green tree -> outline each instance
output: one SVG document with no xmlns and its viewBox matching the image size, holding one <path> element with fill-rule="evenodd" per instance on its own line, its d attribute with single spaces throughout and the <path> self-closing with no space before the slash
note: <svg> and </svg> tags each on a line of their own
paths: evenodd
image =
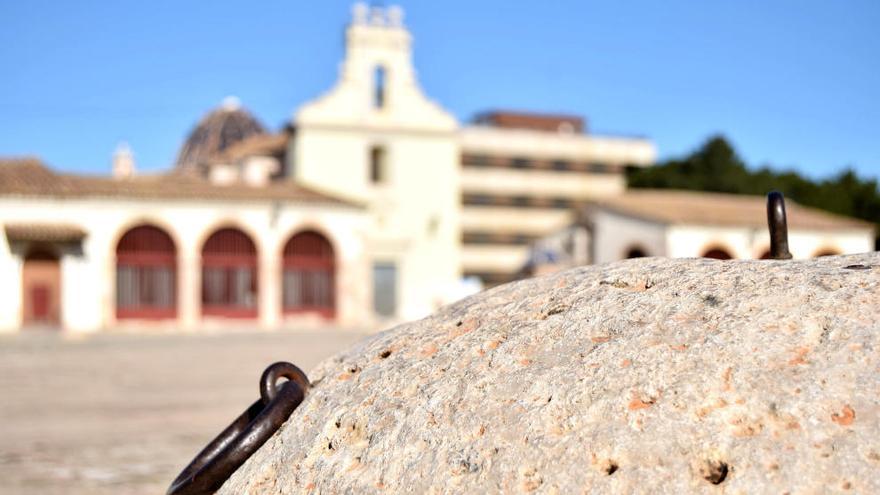
<svg viewBox="0 0 880 495">
<path fill-rule="evenodd" d="M 876 225 L 875 249 L 880 249 L 880 197 L 877 180 L 860 178 L 853 169 L 845 169 L 837 175 L 820 181 L 814 181 L 804 177 L 792 170 L 777 172 L 766 166 L 752 171 L 738 155 L 732 145 L 721 135 L 711 137 L 698 149 L 686 157 L 671 159 L 648 168 L 629 167 L 627 171 L 628 186 L 634 188 L 677 189 L 721 192 L 738 194 L 761 195 L 775 189 L 801 204 L 869 221 Z"/>
</svg>

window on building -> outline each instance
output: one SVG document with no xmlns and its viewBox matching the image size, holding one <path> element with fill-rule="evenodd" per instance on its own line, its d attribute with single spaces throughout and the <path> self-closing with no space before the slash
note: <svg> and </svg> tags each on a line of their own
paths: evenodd
<svg viewBox="0 0 880 495">
<path fill-rule="evenodd" d="M 519 157 L 521 158 L 516 158 L 512 159 L 511 164 L 512 168 L 519 169 L 524 169 L 531 168 L 533 164 L 531 160 L 527 158 L 523 158 Z"/>
<path fill-rule="evenodd" d="M 462 160 L 464 165 L 478 167 L 485 167 L 490 165 L 490 157 L 485 155 L 465 155 Z"/>
<path fill-rule="evenodd" d="M 599 163 L 593 162 L 595 163 L 590 163 L 587 167 L 588 172 L 600 174 L 604 173 L 608 173 L 611 171 L 611 167 L 608 165 L 603 163 Z"/>
<path fill-rule="evenodd" d="M 726 250 L 722 248 L 713 248 L 707 250 L 701 257 L 722 260 L 728 260 L 733 259 L 733 256 Z"/>
<path fill-rule="evenodd" d="M 435 236 L 438 232 L 440 228 L 441 222 L 441 217 L 437 214 L 435 214 L 430 216 L 427 222 L 426 231 L 429 236 Z"/>
<path fill-rule="evenodd" d="M 495 202 L 492 196 L 484 194 L 464 194 L 463 197 L 463 203 L 466 205 L 491 205 L 495 203 Z"/>
<path fill-rule="evenodd" d="M 380 109 L 384 108 L 387 102 L 387 98 L 386 89 L 387 91 L 386 80 L 387 76 L 385 67 L 378 66 L 374 68 L 373 80 L 374 84 L 373 104 L 373 108 Z"/>
<path fill-rule="evenodd" d="M 164 231 L 154 226 L 142 225 L 128 230 L 119 240 L 116 250 L 116 310 L 117 318 L 172 318 L 176 316 L 176 248 L 170 236 Z"/>
<path fill-rule="evenodd" d="M 462 242 L 465 244 L 490 244 L 493 242 L 494 238 L 492 234 L 483 232 L 467 232 L 462 235 Z"/>
<path fill-rule="evenodd" d="M 257 282 L 257 255 L 254 243 L 244 232 L 234 228 L 225 228 L 217 231 L 208 238 L 202 249 L 202 312 L 206 315 L 249 318 L 256 317 L 258 289 Z"/>
<path fill-rule="evenodd" d="M 395 263 L 385 262 L 378 262 L 373 265 L 373 305 L 375 313 L 381 316 L 395 316 L 397 311 L 397 271 Z"/>
<path fill-rule="evenodd" d="M 529 206 L 530 202 L 529 198 L 526 196 L 514 196 L 511 201 L 513 206 L 520 207 L 525 207 Z"/>
<path fill-rule="evenodd" d="M 379 184 L 386 183 L 388 178 L 387 161 L 387 154 L 385 149 L 380 146 L 375 146 L 370 149 L 369 163 L 370 169 L 370 179 L 373 184 Z"/>
<path fill-rule="evenodd" d="M 552 201 L 552 206 L 555 208 L 571 208 L 573 205 L 573 201 L 569 199 L 565 198 L 554 198 Z"/>
<path fill-rule="evenodd" d="M 815 257 L 836 256 L 842 254 L 839 250 L 832 248 L 823 248 L 816 252 L 813 256 Z"/>
<path fill-rule="evenodd" d="M 285 313 L 316 312 L 326 317 L 332 317 L 335 313 L 335 258 L 332 246 L 325 236 L 313 231 L 306 231 L 295 234 L 286 244 L 283 251 L 282 306 Z"/>
<path fill-rule="evenodd" d="M 566 171 L 571 170 L 571 163 L 567 161 L 563 160 L 556 160 L 552 162 L 552 169 L 558 171 Z"/>
<path fill-rule="evenodd" d="M 628 248 L 625 254 L 625 258 L 628 259 L 647 257 L 648 255 L 646 250 L 639 246 L 635 246 Z"/>
</svg>

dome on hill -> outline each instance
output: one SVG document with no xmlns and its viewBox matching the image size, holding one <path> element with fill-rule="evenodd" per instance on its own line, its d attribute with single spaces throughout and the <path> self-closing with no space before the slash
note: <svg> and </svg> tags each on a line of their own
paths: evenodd
<svg viewBox="0 0 880 495">
<path fill-rule="evenodd" d="M 179 152 L 175 167 L 178 171 L 189 172 L 198 172 L 207 161 L 232 146 L 252 136 L 265 134 L 266 130 L 260 122 L 246 109 L 242 107 L 238 99 L 233 97 L 227 97 L 220 106 L 203 117 L 184 142 Z"/>
</svg>

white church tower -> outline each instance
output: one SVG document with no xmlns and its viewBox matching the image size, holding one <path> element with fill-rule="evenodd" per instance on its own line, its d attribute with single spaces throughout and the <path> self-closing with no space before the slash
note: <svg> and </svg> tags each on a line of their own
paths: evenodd
<svg viewBox="0 0 880 495">
<path fill-rule="evenodd" d="M 374 308 L 379 314 L 408 319 L 424 316 L 444 302 L 460 281 L 460 194 L 458 124 L 453 116 L 424 95 L 417 82 L 412 60 L 412 37 L 403 24 L 403 11 L 398 7 L 369 7 L 358 3 L 346 32 L 345 56 L 336 85 L 326 94 L 300 108 L 294 118 L 296 130 L 289 149 L 289 174 L 296 182 L 365 204 L 371 216 L 371 226 L 366 234 L 373 265 Z"/>
</svg>

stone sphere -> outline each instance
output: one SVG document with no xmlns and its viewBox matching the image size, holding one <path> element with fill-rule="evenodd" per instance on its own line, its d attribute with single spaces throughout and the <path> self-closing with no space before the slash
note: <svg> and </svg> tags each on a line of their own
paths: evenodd
<svg viewBox="0 0 880 495">
<path fill-rule="evenodd" d="M 580 268 L 498 287 L 444 308 L 432 316 L 373 336 L 322 363 L 309 373 L 314 387 L 286 424 L 225 484 L 219 493 L 651 493 L 880 493 L 880 322 L 880 253 L 799 261 L 739 261 L 644 259 Z"/>
</svg>

